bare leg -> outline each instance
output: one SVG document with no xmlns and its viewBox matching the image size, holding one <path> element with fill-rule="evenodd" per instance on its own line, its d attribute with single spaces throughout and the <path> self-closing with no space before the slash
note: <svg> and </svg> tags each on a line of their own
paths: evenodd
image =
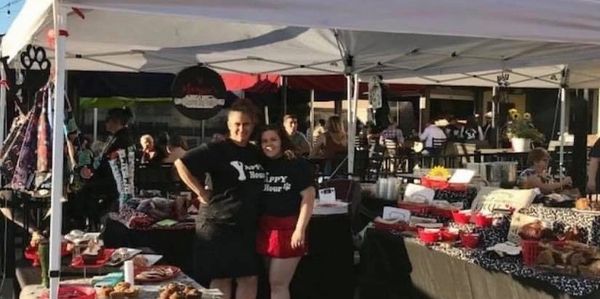
<svg viewBox="0 0 600 299">
<path fill-rule="evenodd" d="M 215 279 L 211 280 L 210 287 L 211 288 L 216 288 L 220 290 L 223 294 L 223 299 L 232 299 L 232 279 L 226 278 L 224 279 Z"/>
<path fill-rule="evenodd" d="M 257 293 L 257 276 L 247 276 L 245 277 L 237 278 L 236 281 L 237 282 L 236 299 L 256 299 Z"/>
<path fill-rule="evenodd" d="M 300 260 L 300 256 L 295 258 L 290 258 L 284 259 L 272 258 L 270 264 L 269 275 L 269 279 L 271 291 L 271 299 L 290 299 L 289 285 L 292 279 L 297 266 Z"/>
</svg>

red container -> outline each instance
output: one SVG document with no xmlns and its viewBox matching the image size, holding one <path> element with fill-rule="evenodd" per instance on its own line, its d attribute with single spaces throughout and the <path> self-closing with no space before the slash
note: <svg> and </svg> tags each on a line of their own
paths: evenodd
<svg viewBox="0 0 600 299">
<path fill-rule="evenodd" d="M 374 221 L 374 227 L 377 229 L 381 230 L 390 231 L 401 232 L 406 230 L 408 225 L 404 222 L 393 223 L 393 224 L 378 222 L 379 221 Z"/>
<path fill-rule="evenodd" d="M 535 240 L 521 240 L 522 254 L 522 260 L 524 265 L 530 266 L 534 265 L 535 261 L 541 250 L 540 246 L 539 245 L 539 241 Z"/>
<path fill-rule="evenodd" d="M 432 244 L 439 241 L 440 237 L 440 230 L 429 231 L 425 229 L 419 229 L 418 231 L 419 239 L 426 244 Z"/>
<path fill-rule="evenodd" d="M 432 189 L 444 189 L 448 188 L 449 184 L 446 180 L 432 179 L 425 176 L 421 178 L 421 185 Z"/>
<path fill-rule="evenodd" d="M 477 227 L 484 228 L 492 226 L 493 220 L 493 219 L 492 215 L 487 215 L 479 213 L 475 215 L 475 223 Z"/>
<path fill-rule="evenodd" d="M 464 247 L 473 249 L 477 248 L 480 240 L 480 236 L 479 234 L 471 233 L 464 233 L 460 235 L 461 241 Z"/>
<path fill-rule="evenodd" d="M 457 211 L 452 211 L 452 217 L 455 222 L 459 224 L 468 224 L 470 221 L 472 213 L 471 212 Z"/>
<path fill-rule="evenodd" d="M 413 203 L 405 202 L 401 202 L 397 204 L 398 208 L 404 209 L 409 211 L 413 214 L 418 214 L 422 215 L 427 214 L 431 211 L 432 207 L 428 205 L 424 204 Z"/>
<path fill-rule="evenodd" d="M 92 287 L 88 285 L 82 285 L 72 284 L 66 285 L 60 285 L 58 293 L 58 299 L 70 299 L 74 298 L 81 299 L 96 299 L 96 290 Z M 48 291 L 45 291 L 41 294 L 40 299 L 48 299 L 49 297 Z"/>
<path fill-rule="evenodd" d="M 455 242 L 459 237 L 459 230 L 443 229 L 441 231 L 441 240 L 444 242 Z"/>
<path fill-rule="evenodd" d="M 431 215 L 448 219 L 453 219 L 453 212 L 458 210 L 446 209 L 445 209 L 434 207 L 433 207 L 430 213 Z"/>
</svg>

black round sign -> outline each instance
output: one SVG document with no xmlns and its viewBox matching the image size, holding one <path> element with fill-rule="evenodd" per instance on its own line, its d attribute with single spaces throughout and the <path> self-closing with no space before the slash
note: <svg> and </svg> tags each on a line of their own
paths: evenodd
<svg viewBox="0 0 600 299">
<path fill-rule="evenodd" d="M 173 82 L 172 91 L 173 102 L 177 110 L 187 117 L 197 120 L 204 120 L 210 118 L 215 115 L 222 109 L 225 104 L 225 100 L 226 90 L 224 82 L 219 74 L 211 69 L 199 66 L 194 66 L 185 69 L 178 73 Z"/>
</svg>

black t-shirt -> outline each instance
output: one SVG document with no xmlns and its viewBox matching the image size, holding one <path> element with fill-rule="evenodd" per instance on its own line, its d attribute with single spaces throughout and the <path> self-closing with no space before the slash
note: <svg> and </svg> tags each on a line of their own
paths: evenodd
<svg viewBox="0 0 600 299">
<path fill-rule="evenodd" d="M 212 188 L 212 195 L 208 203 L 200 208 L 198 219 L 200 223 L 217 223 L 231 225 L 255 225 L 257 214 L 257 206 L 265 176 L 264 170 L 260 162 L 260 154 L 258 148 L 250 143 L 245 147 L 237 145 L 229 139 L 221 142 L 204 144 L 188 152 L 180 159 L 188 169 L 200 182 L 204 182 L 207 173 L 211 176 Z"/>
<path fill-rule="evenodd" d="M 261 202 L 261 212 L 266 215 L 284 217 L 298 215 L 302 199 L 300 192 L 314 184 L 312 166 L 304 159 L 296 159 L 290 160 L 283 158 L 273 160 L 267 160 L 264 164 L 267 175 L 265 180 Z"/>
</svg>

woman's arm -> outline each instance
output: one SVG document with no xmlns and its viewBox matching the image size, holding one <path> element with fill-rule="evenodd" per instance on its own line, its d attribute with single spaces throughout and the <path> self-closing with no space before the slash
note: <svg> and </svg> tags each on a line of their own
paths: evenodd
<svg viewBox="0 0 600 299">
<path fill-rule="evenodd" d="M 197 195 L 201 203 L 208 203 L 211 195 L 209 190 L 206 190 L 203 183 L 202 183 L 194 176 L 180 159 L 178 159 L 173 163 L 177 171 L 180 178 L 191 190 L 193 192 Z"/>
<path fill-rule="evenodd" d="M 536 175 L 531 175 L 526 178 L 524 182 L 524 188 L 530 189 L 531 188 L 538 188 L 544 194 L 550 194 L 566 185 L 560 182 L 555 182 L 543 183 L 541 179 Z"/>
<path fill-rule="evenodd" d="M 292 236 L 291 243 L 292 248 L 299 248 L 305 244 L 306 229 L 311 218 L 313 210 L 316 193 L 315 189 L 312 185 L 301 192 L 302 200 L 300 209 L 300 213 L 298 219 L 294 232 Z"/>
</svg>

